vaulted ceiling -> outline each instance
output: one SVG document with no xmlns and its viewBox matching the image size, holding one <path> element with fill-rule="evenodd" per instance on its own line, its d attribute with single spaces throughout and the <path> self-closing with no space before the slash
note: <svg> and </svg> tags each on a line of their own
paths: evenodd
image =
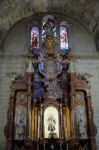
<svg viewBox="0 0 99 150">
<path fill-rule="evenodd" d="M 19 0 L 0 0 L 0 41 L 1 49 L 4 42 L 4 40 L 6 36 L 9 31 L 15 24 L 21 20 L 34 14 L 36 14 L 44 12 L 51 12 L 55 13 L 62 14 L 75 20 L 83 25 L 95 38 L 97 48 L 99 51 L 99 0 L 59 0 Z"/>
</svg>

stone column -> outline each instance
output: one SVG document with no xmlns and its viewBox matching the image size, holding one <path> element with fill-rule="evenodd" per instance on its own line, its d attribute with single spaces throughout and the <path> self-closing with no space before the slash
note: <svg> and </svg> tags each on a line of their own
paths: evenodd
<svg viewBox="0 0 99 150">
<path fill-rule="evenodd" d="M 13 111 L 14 113 L 14 106 L 15 108 L 14 104 L 15 96 L 15 91 L 12 90 L 11 93 L 9 103 L 9 107 L 7 117 L 8 122 L 7 120 L 7 125 L 5 129 L 5 134 L 7 137 L 6 149 L 8 150 L 12 150 L 13 146 L 13 142 L 14 136 L 13 132 L 14 130 L 14 116 Z"/>
</svg>

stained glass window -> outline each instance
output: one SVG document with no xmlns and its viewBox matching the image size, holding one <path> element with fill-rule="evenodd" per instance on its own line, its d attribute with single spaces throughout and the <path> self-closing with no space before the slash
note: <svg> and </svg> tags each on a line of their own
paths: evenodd
<svg viewBox="0 0 99 150">
<path fill-rule="evenodd" d="M 31 33 L 31 43 L 30 44 L 32 48 L 39 48 L 39 32 L 38 27 L 34 26 L 33 28 L 32 26 Z"/>
<path fill-rule="evenodd" d="M 68 48 L 68 39 L 67 30 L 66 26 L 62 25 L 60 27 L 60 48 L 63 52 L 67 52 L 66 51 Z"/>
</svg>

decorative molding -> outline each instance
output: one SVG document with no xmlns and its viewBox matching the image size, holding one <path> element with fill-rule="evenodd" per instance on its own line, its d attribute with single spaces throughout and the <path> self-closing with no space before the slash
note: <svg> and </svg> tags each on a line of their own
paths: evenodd
<svg viewBox="0 0 99 150">
<path fill-rule="evenodd" d="M 99 53 L 97 52 L 94 53 L 94 51 L 91 55 L 87 54 L 83 54 L 79 55 L 81 54 L 75 54 L 74 52 L 75 59 L 95 59 L 99 60 Z M 2 54 L 1 53 L 0 58 L 4 59 L 3 58 L 6 58 L 4 60 L 6 61 L 6 59 L 10 59 L 12 58 L 15 59 L 13 58 L 18 59 L 23 59 L 24 61 L 25 57 L 24 59 L 24 54 L 19 54 L 21 55 L 15 54 L 4 54 L 6 55 Z"/>
</svg>

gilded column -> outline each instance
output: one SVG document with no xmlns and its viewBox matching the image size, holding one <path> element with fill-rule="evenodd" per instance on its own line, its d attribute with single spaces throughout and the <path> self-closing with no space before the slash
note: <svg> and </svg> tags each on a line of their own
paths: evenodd
<svg viewBox="0 0 99 150">
<path fill-rule="evenodd" d="M 32 138 L 34 141 L 35 137 L 35 111 L 33 106 L 32 113 Z"/>
<path fill-rule="evenodd" d="M 37 128 L 38 130 L 37 125 L 37 108 L 35 108 L 35 117 L 34 115 L 35 119 L 35 140 L 37 140 Z"/>
<path fill-rule="evenodd" d="M 71 124 L 72 134 L 72 138 L 75 138 L 76 137 L 75 128 L 75 107 L 74 98 L 74 94 L 71 94 Z"/>
<path fill-rule="evenodd" d="M 40 107 L 40 111 L 41 109 L 40 114 L 40 118 L 41 116 L 40 121 L 40 137 L 43 138 L 43 107 L 42 109 L 43 105 L 41 102 Z"/>
<path fill-rule="evenodd" d="M 31 133 L 32 129 L 32 117 L 31 119 L 32 115 L 31 116 L 32 112 L 32 108 L 31 110 L 32 105 L 31 107 L 32 97 L 32 74 L 31 73 L 27 73 L 28 81 L 28 106 L 27 110 L 28 108 L 27 121 L 27 137 L 31 138 L 32 136 L 32 131 Z"/>
<path fill-rule="evenodd" d="M 62 114 L 63 116 L 62 109 L 62 104 L 60 102 L 60 130 L 61 128 L 60 133 L 60 138 L 63 138 L 63 118 Z"/>
</svg>

